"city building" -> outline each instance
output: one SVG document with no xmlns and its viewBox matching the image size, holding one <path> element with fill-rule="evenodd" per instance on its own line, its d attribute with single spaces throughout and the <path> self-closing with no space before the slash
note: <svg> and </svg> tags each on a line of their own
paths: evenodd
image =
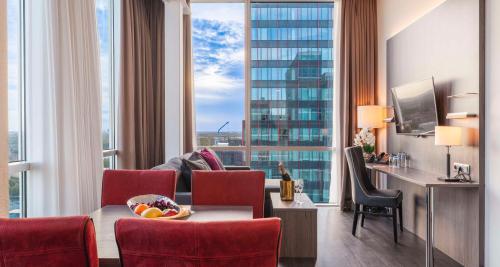
<svg viewBox="0 0 500 267">
<path fill-rule="evenodd" d="M 251 168 L 264 170 L 268 178 L 281 178 L 277 165 L 281 160 L 289 170 L 293 178 L 305 179 L 304 190 L 314 202 L 329 202 L 332 163 L 333 113 L 333 68 L 334 64 L 333 53 L 333 19 L 334 3 L 251 3 L 251 93 L 250 106 L 251 156 Z"/>
</svg>

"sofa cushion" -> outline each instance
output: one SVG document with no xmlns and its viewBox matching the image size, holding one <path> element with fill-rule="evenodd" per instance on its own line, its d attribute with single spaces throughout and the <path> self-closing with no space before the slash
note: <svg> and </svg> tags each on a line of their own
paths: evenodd
<svg viewBox="0 0 500 267">
<path fill-rule="evenodd" d="M 178 177 L 176 187 L 176 192 L 190 192 L 190 187 L 188 188 L 185 182 L 185 180 L 182 176 L 182 158 L 183 156 L 179 157 L 175 157 L 169 160 L 167 163 L 156 166 L 151 169 L 156 170 L 174 170 L 178 173 Z"/>
<path fill-rule="evenodd" d="M 156 170 L 163 170 L 167 169 L 176 170 L 180 172 L 181 171 L 182 161 L 180 157 L 175 157 L 171 159 L 167 162 L 167 163 L 156 166 L 151 169 Z"/>
<path fill-rule="evenodd" d="M 220 170 L 224 169 L 219 165 L 219 163 L 215 157 L 215 155 L 213 154 L 205 148 L 199 152 L 199 153 L 208 164 L 210 166 L 211 170 Z"/>
<path fill-rule="evenodd" d="M 224 164 L 223 163 L 221 159 L 220 159 L 215 151 L 209 148 L 204 148 L 204 150 L 205 150 L 212 154 L 220 167 L 220 170 L 225 170 Z"/>
<path fill-rule="evenodd" d="M 182 172 L 182 176 L 187 188 L 191 191 L 191 176 L 192 170 L 211 170 L 210 166 L 209 165 L 203 158 L 200 153 L 195 151 L 195 152 L 190 153 L 192 154 L 187 158 L 183 157 L 182 160 L 182 164 L 181 168 Z"/>
</svg>

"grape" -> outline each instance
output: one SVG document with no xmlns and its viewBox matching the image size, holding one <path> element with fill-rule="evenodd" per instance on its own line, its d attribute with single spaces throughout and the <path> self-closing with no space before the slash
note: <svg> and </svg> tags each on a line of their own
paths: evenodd
<svg viewBox="0 0 500 267">
<path fill-rule="evenodd" d="M 151 202 L 146 204 L 151 207 L 156 207 L 160 209 L 161 210 L 171 209 L 175 209 L 176 211 L 180 211 L 180 208 L 176 203 L 169 199 L 165 197 L 161 197 Z"/>
</svg>

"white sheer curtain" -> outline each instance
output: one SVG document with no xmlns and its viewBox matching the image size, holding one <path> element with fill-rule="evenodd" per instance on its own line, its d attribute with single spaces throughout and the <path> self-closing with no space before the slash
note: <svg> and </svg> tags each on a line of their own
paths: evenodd
<svg viewBox="0 0 500 267">
<path fill-rule="evenodd" d="M 8 217 L 9 194 L 8 171 L 8 115 L 7 78 L 7 4 L 5 0 L 0 0 L 0 217 Z"/>
<path fill-rule="evenodd" d="M 27 1 L 26 11 L 27 93 L 27 160 L 32 163 L 28 179 L 28 216 L 68 215 L 89 213 L 99 206 L 100 191 L 102 172 L 101 107 L 99 52 L 94 0 L 77 1 L 63 0 L 39 1 Z"/>
</svg>

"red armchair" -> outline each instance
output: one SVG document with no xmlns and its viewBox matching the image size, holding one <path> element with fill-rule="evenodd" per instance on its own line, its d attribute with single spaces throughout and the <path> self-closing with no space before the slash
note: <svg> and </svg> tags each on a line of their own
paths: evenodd
<svg viewBox="0 0 500 267">
<path fill-rule="evenodd" d="M 121 261 L 124 267 L 133 266 L 207 267 L 211 266 L 224 267 L 242 266 L 257 267 L 277 266 L 279 255 L 281 232 L 280 218 L 269 218 L 253 220 L 239 221 L 213 222 L 172 221 L 164 220 L 148 220 L 136 218 L 119 219 L 115 224 L 115 234 L 120 254 Z"/>
<path fill-rule="evenodd" d="M 102 188 L 101 207 L 108 205 L 125 205 L 127 200 L 134 196 L 146 194 L 156 194 L 166 196 L 174 200 L 175 200 L 175 195 L 177 175 L 175 170 L 105 170 L 103 176 Z"/>
<path fill-rule="evenodd" d="M 253 206 L 253 218 L 263 218 L 264 214 L 264 199 L 265 173 L 262 171 L 193 171 L 192 176 L 192 205 L 223 205 L 246 206 Z"/>
<path fill-rule="evenodd" d="M 77 267 L 82 266 L 97 267 L 98 263 L 94 224 L 88 216 L 75 216 L 73 217 L 31 218 L 27 219 L 0 219 L 0 267 L 30 266 Z"/>
</svg>

